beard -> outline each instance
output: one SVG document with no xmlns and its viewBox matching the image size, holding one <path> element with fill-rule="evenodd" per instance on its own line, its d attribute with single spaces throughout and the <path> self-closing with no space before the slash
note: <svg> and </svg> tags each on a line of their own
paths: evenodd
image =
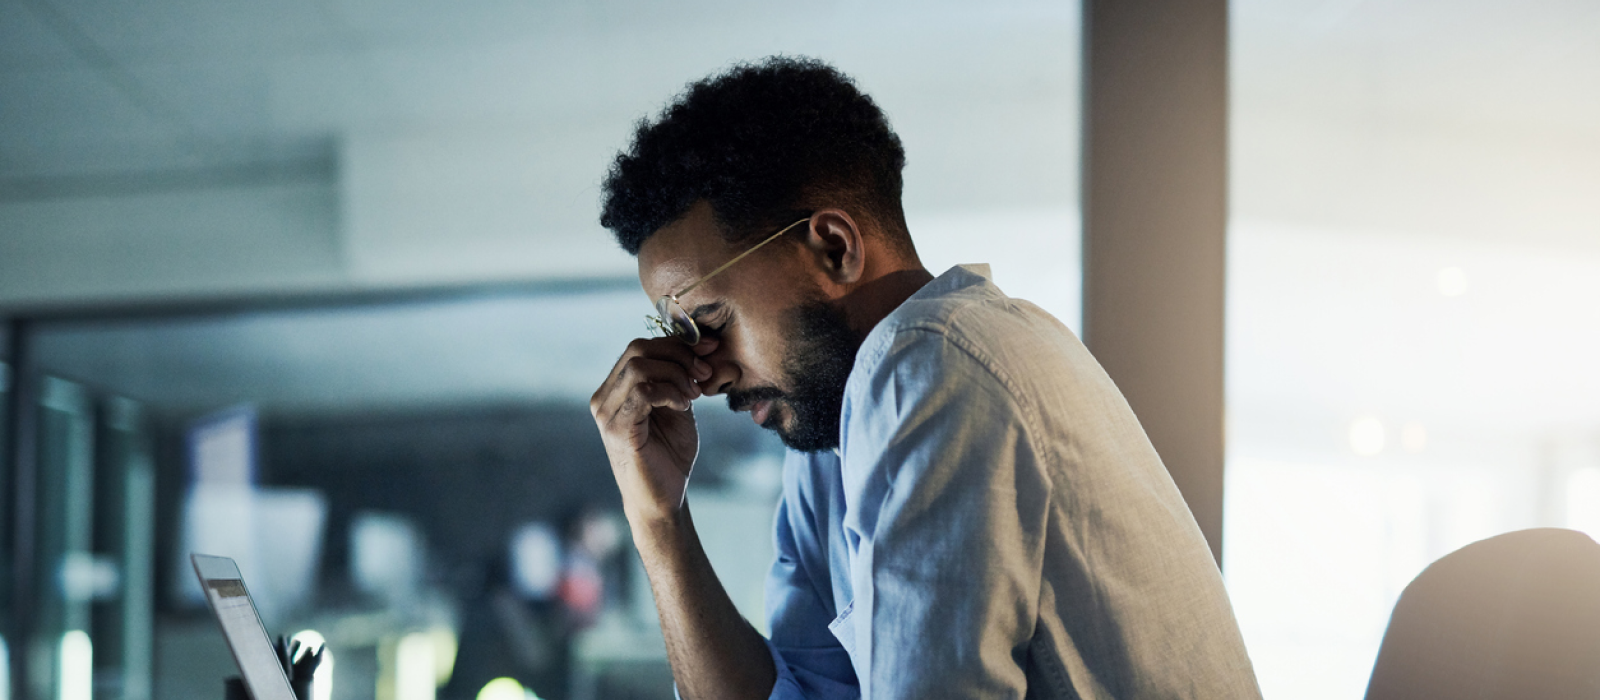
<svg viewBox="0 0 1600 700">
<path fill-rule="evenodd" d="M 863 339 L 850 328 L 842 312 L 821 299 L 812 299 L 793 308 L 793 337 L 786 350 L 781 366 L 788 384 L 794 388 L 784 391 L 770 386 L 728 392 L 727 398 L 731 409 L 742 410 L 761 400 L 773 401 L 773 407 L 762 427 L 774 431 L 788 448 L 804 452 L 816 452 L 839 447 L 840 425 L 845 387 L 857 353 Z M 786 426 L 782 420 L 778 406 L 786 406 L 792 419 Z"/>
</svg>

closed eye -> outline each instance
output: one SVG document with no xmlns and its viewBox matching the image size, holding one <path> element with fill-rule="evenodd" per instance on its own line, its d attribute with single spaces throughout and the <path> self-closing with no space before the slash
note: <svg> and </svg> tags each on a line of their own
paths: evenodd
<svg viewBox="0 0 1600 700">
<path fill-rule="evenodd" d="M 704 334 L 712 336 L 719 335 L 729 322 L 728 315 L 725 305 L 720 301 L 699 306 L 695 308 L 691 316 Z"/>
<path fill-rule="evenodd" d="M 723 331 L 730 322 L 720 319 L 714 322 L 710 321 L 704 322 L 696 321 L 700 327 L 703 335 L 710 337 L 720 337 Z"/>
</svg>

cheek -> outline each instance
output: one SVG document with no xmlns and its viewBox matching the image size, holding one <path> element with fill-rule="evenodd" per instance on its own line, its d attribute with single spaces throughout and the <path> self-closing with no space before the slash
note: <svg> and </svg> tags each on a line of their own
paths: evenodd
<svg viewBox="0 0 1600 700">
<path fill-rule="evenodd" d="M 737 334 L 731 334 L 727 339 L 733 346 L 732 350 L 743 368 L 744 384 L 748 386 L 774 386 L 787 390 L 787 378 L 783 376 L 782 367 L 786 344 L 783 329 L 774 324 L 750 323 L 741 326 Z"/>
</svg>

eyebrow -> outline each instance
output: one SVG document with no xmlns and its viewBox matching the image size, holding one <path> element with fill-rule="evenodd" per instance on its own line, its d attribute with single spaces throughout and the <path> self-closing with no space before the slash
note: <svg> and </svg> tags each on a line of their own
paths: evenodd
<svg viewBox="0 0 1600 700">
<path fill-rule="evenodd" d="M 723 307 L 724 303 L 720 301 L 699 305 L 689 313 L 691 318 L 697 320 L 702 316 L 715 312 Z"/>
</svg>

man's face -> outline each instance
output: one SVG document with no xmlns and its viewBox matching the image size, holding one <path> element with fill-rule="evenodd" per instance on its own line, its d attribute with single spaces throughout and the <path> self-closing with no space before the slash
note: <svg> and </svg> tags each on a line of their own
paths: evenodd
<svg viewBox="0 0 1600 700">
<path fill-rule="evenodd" d="M 731 409 L 750 412 L 759 426 L 776 431 L 785 444 L 796 450 L 815 451 L 837 447 L 844 386 L 861 340 L 849 326 L 836 301 L 823 293 L 825 276 L 802 247 L 792 241 L 806 235 L 798 229 L 739 262 L 678 299 L 700 327 L 705 338 L 696 351 L 713 348 L 701 357 L 714 368 L 711 378 L 699 383 L 704 394 L 726 394 Z M 646 240 L 637 256 L 641 283 L 652 300 L 676 292 L 745 250 L 750 243 L 731 245 L 722 239 L 709 205 L 701 201 L 682 219 L 665 227 Z"/>
</svg>

